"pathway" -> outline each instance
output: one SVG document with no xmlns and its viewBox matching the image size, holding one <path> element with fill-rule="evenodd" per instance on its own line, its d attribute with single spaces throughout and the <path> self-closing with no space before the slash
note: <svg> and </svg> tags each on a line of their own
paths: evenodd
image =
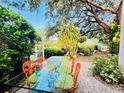
<svg viewBox="0 0 124 93">
<path fill-rule="evenodd" d="M 78 81 L 78 86 L 79 84 L 78 89 L 78 93 L 124 93 L 124 90 L 121 90 L 115 89 L 104 83 L 94 77 L 93 76 L 90 69 L 91 65 L 91 62 L 81 62 L 81 70 Z"/>
</svg>

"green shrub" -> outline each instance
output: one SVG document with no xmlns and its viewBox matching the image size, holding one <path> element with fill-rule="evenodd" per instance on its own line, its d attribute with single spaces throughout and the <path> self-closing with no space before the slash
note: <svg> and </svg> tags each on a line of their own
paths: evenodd
<svg viewBox="0 0 124 93">
<path fill-rule="evenodd" d="M 78 51 L 80 53 L 84 53 L 84 55 L 89 56 L 87 55 L 92 55 L 95 49 L 98 49 L 96 47 L 99 41 L 98 39 L 94 38 L 90 39 L 89 38 L 86 42 L 80 43 L 77 45 L 79 46 L 78 49 L 79 47 Z"/>
<path fill-rule="evenodd" d="M 116 56 L 112 56 L 108 58 L 99 57 L 95 57 L 93 62 L 92 69 L 93 73 L 98 75 L 105 81 L 110 84 L 117 84 L 122 83 L 122 82 L 124 78 L 124 71 L 121 71 L 117 63 L 118 63 L 118 57 Z"/>
<path fill-rule="evenodd" d="M 96 38 L 92 38 L 91 41 L 92 41 L 92 45 L 94 45 L 94 46 L 98 44 L 99 42 L 100 41 Z"/>
<path fill-rule="evenodd" d="M 6 88 L 3 83 L 14 76 L 20 73 L 21 73 L 22 69 L 22 63 L 26 58 L 28 59 L 33 50 L 34 44 L 35 38 L 36 40 L 35 30 L 28 22 L 17 13 L 12 11 L 8 8 L 4 7 L 0 5 L 0 92 L 3 93 L 4 89 Z"/>
<path fill-rule="evenodd" d="M 80 39 L 80 43 L 86 42 L 87 40 L 87 36 L 82 36 Z"/>
<path fill-rule="evenodd" d="M 118 54 L 119 52 L 119 44 L 112 42 L 111 42 L 107 45 L 109 45 L 108 49 L 109 47 L 109 52 L 112 54 Z"/>
<path fill-rule="evenodd" d="M 120 25 L 118 25 L 115 23 L 110 23 L 109 25 L 111 32 L 106 34 L 106 37 L 104 37 L 108 39 L 109 52 L 112 54 L 118 54 L 119 53 L 119 49 L 120 35 L 120 27 L 121 29 Z"/>
<path fill-rule="evenodd" d="M 84 48 L 81 48 L 85 56 L 91 55 L 91 53 L 90 49 L 86 48 L 82 49 Z"/>
<path fill-rule="evenodd" d="M 62 48 L 53 47 L 51 48 L 45 48 L 45 57 L 56 56 L 63 56 L 65 53 L 64 49 L 63 51 Z"/>
<path fill-rule="evenodd" d="M 104 64 L 106 61 L 106 59 L 102 57 L 98 56 L 100 57 L 94 57 L 92 67 L 93 74 L 94 73 L 98 75 L 99 75 L 101 71 L 103 66 L 104 66 Z"/>
<path fill-rule="evenodd" d="M 8 80 L 8 79 L 10 75 L 10 72 L 11 74 L 14 69 L 11 65 L 11 59 L 3 57 L 0 57 L 0 77 L 1 75 L 0 79 L 0 83 L 4 82 L 4 81 Z M 8 73 L 9 73 L 9 74 L 8 75 Z"/>
<path fill-rule="evenodd" d="M 94 47 L 96 46 L 92 45 L 81 45 L 83 46 L 79 46 L 79 51 L 80 53 L 84 53 L 84 55 L 91 55 L 94 51 Z"/>
</svg>

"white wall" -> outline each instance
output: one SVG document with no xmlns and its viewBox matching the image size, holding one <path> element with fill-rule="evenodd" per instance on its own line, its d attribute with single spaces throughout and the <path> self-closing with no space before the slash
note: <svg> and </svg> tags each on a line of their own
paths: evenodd
<svg viewBox="0 0 124 93">
<path fill-rule="evenodd" d="M 119 65 L 124 71 L 124 2 L 123 0 L 122 11 L 122 16 L 121 27 L 120 40 L 120 44 L 119 57 Z M 121 16 L 121 15 L 120 14 L 120 16 Z"/>
</svg>

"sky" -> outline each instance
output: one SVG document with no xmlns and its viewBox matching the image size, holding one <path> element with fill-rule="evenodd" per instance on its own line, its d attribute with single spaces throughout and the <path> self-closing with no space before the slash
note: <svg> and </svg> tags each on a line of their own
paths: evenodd
<svg viewBox="0 0 124 93">
<path fill-rule="evenodd" d="M 21 10 L 19 10 L 15 8 L 11 8 L 11 10 L 19 13 L 20 15 L 21 16 L 27 20 L 27 22 L 29 22 L 36 30 L 44 28 L 47 26 L 47 19 L 45 15 L 46 9 L 45 10 L 45 5 L 43 5 L 39 7 L 38 11 L 33 12 Z"/>
</svg>

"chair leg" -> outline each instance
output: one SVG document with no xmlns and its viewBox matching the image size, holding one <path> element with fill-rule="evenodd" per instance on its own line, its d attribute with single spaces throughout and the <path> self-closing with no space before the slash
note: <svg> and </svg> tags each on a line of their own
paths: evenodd
<svg viewBox="0 0 124 93">
<path fill-rule="evenodd" d="M 28 93 L 30 93 L 30 89 L 28 89 Z"/>
<path fill-rule="evenodd" d="M 29 88 L 30 88 L 30 83 L 30 82 L 27 83 L 28 87 Z M 28 93 L 30 93 L 30 89 L 29 90 L 28 88 Z"/>
<path fill-rule="evenodd" d="M 71 93 L 74 93 L 75 92 L 75 88 L 72 88 L 71 91 Z"/>
<path fill-rule="evenodd" d="M 75 88 L 70 88 L 72 89 L 67 90 L 67 93 L 74 93 L 75 92 Z"/>
<path fill-rule="evenodd" d="M 75 90 L 74 89 L 70 92 L 73 93 L 74 93 Z"/>
</svg>

